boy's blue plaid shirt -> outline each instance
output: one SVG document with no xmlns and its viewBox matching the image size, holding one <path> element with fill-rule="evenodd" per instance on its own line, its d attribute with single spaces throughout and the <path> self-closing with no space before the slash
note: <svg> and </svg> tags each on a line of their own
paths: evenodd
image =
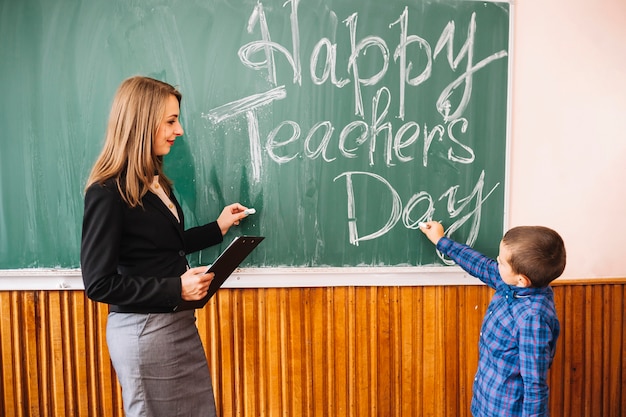
<svg viewBox="0 0 626 417">
<path fill-rule="evenodd" d="M 551 288 L 523 288 L 510 286 L 502 281 L 496 261 L 483 255 L 469 247 L 458 243 L 444 237 L 439 240 L 437 248 L 440 252 L 454 260 L 461 268 L 496 290 L 483 320 L 479 343 L 479 361 L 474 383 L 471 411 L 475 417 L 492 416 L 496 417 L 515 416 L 545 416 L 549 415 L 548 398 L 547 373 L 554 357 L 556 344 L 560 329 Z"/>
</svg>

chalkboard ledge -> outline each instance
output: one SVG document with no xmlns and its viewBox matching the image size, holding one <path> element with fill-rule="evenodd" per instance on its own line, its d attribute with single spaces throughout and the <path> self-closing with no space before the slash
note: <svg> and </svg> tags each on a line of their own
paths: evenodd
<svg viewBox="0 0 626 417">
<path fill-rule="evenodd" d="M 309 287 L 366 286 L 406 286 L 483 285 L 480 281 L 470 276 L 458 267 L 429 266 L 427 267 L 355 267 L 333 268 L 242 268 L 235 271 L 224 284 L 222 288 L 276 288 Z M 27 290 L 84 290 L 80 269 L 14 269 L 12 270 L 0 270 L 0 291 Z"/>
</svg>

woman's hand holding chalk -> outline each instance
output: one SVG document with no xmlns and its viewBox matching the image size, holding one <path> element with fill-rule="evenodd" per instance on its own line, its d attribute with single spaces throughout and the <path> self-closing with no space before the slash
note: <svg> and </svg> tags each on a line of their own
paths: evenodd
<svg viewBox="0 0 626 417">
<path fill-rule="evenodd" d="M 255 212 L 257 211 L 253 208 L 249 208 L 244 211 L 244 214 L 249 215 L 257 213 Z"/>
</svg>

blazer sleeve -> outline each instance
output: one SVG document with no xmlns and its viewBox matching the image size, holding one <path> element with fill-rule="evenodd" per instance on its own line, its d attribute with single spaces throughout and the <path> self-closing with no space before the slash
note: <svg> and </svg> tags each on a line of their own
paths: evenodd
<svg viewBox="0 0 626 417">
<path fill-rule="evenodd" d="M 81 245 L 81 266 L 83 279 L 87 296 L 95 301 L 122 306 L 129 305 L 167 310 L 175 310 L 182 300 L 181 295 L 181 282 L 179 277 L 165 277 L 121 275 L 118 271 L 120 249 L 126 206 L 115 186 L 93 184 L 86 192 L 84 204 L 84 212 Z"/>
<path fill-rule="evenodd" d="M 217 221 L 215 221 L 205 225 L 192 228 L 185 230 L 184 234 L 185 238 L 185 252 L 188 254 L 196 252 L 220 243 L 223 241 L 223 236 L 221 230 L 218 225 Z"/>
</svg>

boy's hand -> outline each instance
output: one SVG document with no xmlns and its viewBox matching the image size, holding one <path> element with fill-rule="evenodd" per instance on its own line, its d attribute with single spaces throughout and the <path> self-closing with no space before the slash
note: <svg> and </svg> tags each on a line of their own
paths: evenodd
<svg viewBox="0 0 626 417">
<path fill-rule="evenodd" d="M 444 236 L 444 231 L 443 227 L 439 222 L 435 221 L 429 221 L 431 222 L 420 223 L 419 226 L 420 230 L 425 234 L 432 243 L 436 245 L 440 238 Z"/>
</svg>

